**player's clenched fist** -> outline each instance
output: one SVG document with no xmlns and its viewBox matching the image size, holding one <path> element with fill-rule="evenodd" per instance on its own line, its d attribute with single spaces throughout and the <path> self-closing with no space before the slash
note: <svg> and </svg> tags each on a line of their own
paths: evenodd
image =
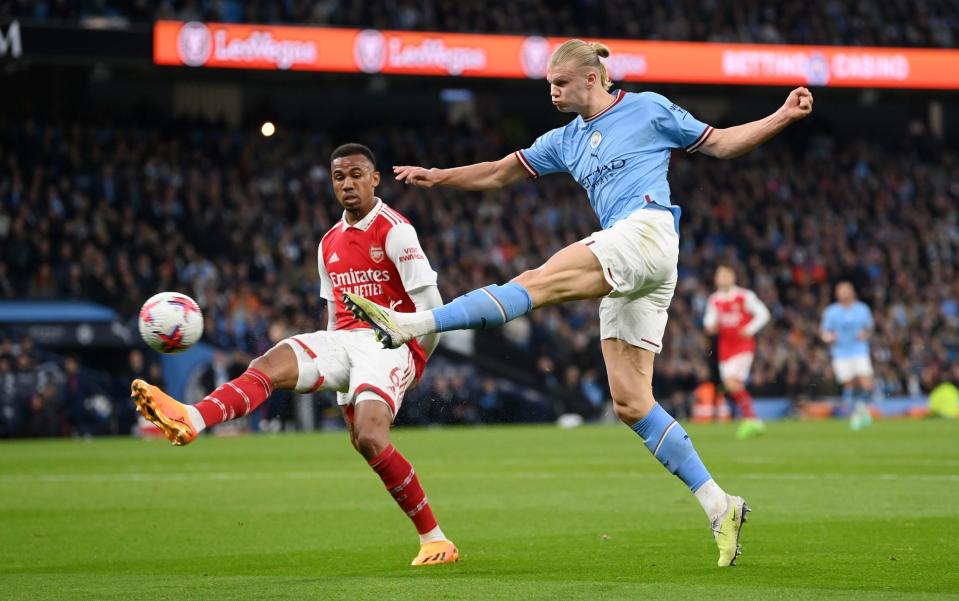
<svg viewBox="0 0 959 601">
<path fill-rule="evenodd" d="M 791 91 L 784 104 L 781 110 L 790 121 L 797 121 L 807 116 L 812 112 L 813 102 L 813 97 L 810 91 L 804 87 L 800 87 Z"/>
<path fill-rule="evenodd" d="M 393 169 L 395 175 L 395 179 L 402 182 L 424 188 L 431 188 L 435 183 L 433 176 L 432 171 L 421 167 L 413 166 L 394 166 Z"/>
</svg>

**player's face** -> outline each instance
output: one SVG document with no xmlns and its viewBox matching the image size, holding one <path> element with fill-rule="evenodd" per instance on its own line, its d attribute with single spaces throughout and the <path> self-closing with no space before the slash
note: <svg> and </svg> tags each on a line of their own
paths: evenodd
<svg viewBox="0 0 959 601">
<path fill-rule="evenodd" d="M 723 289 L 727 289 L 731 287 L 735 284 L 735 275 L 733 271 L 725 267 L 721 267 L 717 269 L 715 276 L 715 284 L 717 288 Z"/>
<path fill-rule="evenodd" d="M 578 112 L 588 105 L 590 74 L 595 78 L 593 72 L 586 69 L 578 69 L 562 64 L 551 67 L 547 73 L 547 80 L 550 85 L 550 94 L 552 103 L 560 112 Z"/>
<path fill-rule="evenodd" d="M 362 155 L 350 155 L 333 159 L 331 165 L 334 194 L 345 211 L 361 218 L 374 206 L 374 191 L 380 180 L 380 175 L 368 158 Z"/>
<path fill-rule="evenodd" d="M 855 296 L 854 290 L 851 284 L 844 282 L 836 285 L 836 298 L 841 303 L 848 303 L 854 300 Z"/>
</svg>

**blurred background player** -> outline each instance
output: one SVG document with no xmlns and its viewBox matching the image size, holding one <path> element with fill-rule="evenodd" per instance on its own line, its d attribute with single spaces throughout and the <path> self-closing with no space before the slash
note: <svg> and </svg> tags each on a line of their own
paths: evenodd
<svg viewBox="0 0 959 601">
<path fill-rule="evenodd" d="M 837 284 L 835 290 L 836 302 L 828 306 L 823 313 L 821 325 L 821 336 L 824 342 L 831 345 L 832 366 L 835 377 L 843 388 L 843 401 L 846 406 L 853 405 L 850 417 L 850 425 L 853 430 L 858 430 L 871 424 L 872 418 L 867 403 L 872 399 L 873 375 L 869 343 L 874 323 L 872 313 L 868 306 L 857 299 L 854 287 L 850 282 L 842 281 Z"/>
<path fill-rule="evenodd" d="M 395 347 L 423 334 L 461 329 L 494 328 L 540 307 L 575 300 L 600 298 L 600 337 L 615 411 L 620 420 L 636 432 L 654 457 L 688 486 L 707 514 L 719 549 L 719 567 L 733 565 L 739 553 L 739 538 L 747 507 L 743 498 L 726 494 L 711 477 L 682 426 L 654 399 L 652 385 L 654 357 L 662 348 L 668 308 L 676 286 L 681 208 L 671 203 L 667 172 L 672 150 L 701 151 L 720 158 L 733 158 L 751 151 L 811 112 L 813 99 L 805 87 L 792 90 L 781 109 L 761 120 L 725 129 L 714 129 L 659 94 L 614 91 L 602 58 L 610 56 L 607 46 L 572 39 L 559 46 L 550 57 L 547 76 L 552 104 L 560 111 L 578 114 L 574 120 L 539 137 L 530 148 L 509 154 L 500 160 L 447 169 L 395 166 L 396 179 L 421 187 L 444 186 L 465 190 L 490 190 L 551 173 L 570 173 L 586 191 L 603 229 L 557 252 L 540 268 L 525 272 L 504 286 L 491 285 L 466 294 L 438 309 L 410 314 L 397 313 L 353 294 L 346 298 L 357 315 L 373 324 L 387 346 Z"/>
<path fill-rule="evenodd" d="M 337 298 L 345 291 L 356 291 L 401 312 L 426 310 L 443 304 L 436 285 L 437 277 L 421 247 L 413 225 L 373 194 L 380 180 L 373 153 L 361 144 L 344 144 L 331 154 L 331 177 L 336 198 L 344 209 L 343 216 L 320 241 L 318 260 L 322 297 L 327 300 L 328 329 L 289 337 L 252 362 L 244 373 L 220 386 L 194 406 L 182 404 L 141 379 L 133 380 L 132 394 L 138 409 L 176 445 L 190 444 L 204 428 L 250 414 L 277 389 L 305 392 L 335 390 L 349 429 L 351 442 L 381 479 L 402 510 L 411 518 L 420 536 L 421 550 L 411 565 L 443 564 L 458 561 L 458 552 L 439 527 L 413 467 L 390 442 L 389 431 L 407 389 L 420 380 L 428 358 L 439 340 L 433 333 L 393 349 L 383 349 L 367 325 L 355 319 Z"/>
<path fill-rule="evenodd" d="M 770 318 L 769 310 L 753 291 L 736 286 L 735 270 L 730 265 L 718 265 L 715 275 L 716 290 L 708 299 L 703 320 L 705 330 L 708 334 L 717 336 L 717 348 L 719 375 L 723 387 L 736 404 L 742 421 L 736 435 L 742 439 L 765 433 L 765 425 L 756 415 L 751 396 L 745 387 L 754 357 L 756 347 L 755 334 L 767 324 Z"/>
</svg>

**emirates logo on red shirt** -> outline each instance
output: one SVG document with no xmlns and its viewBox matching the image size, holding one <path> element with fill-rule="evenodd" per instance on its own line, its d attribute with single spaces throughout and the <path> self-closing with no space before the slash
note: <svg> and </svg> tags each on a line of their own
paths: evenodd
<svg viewBox="0 0 959 601">
<path fill-rule="evenodd" d="M 383 247 L 373 243 L 370 247 L 369 254 L 370 258 L 375 262 L 378 263 L 382 262 L 385 257 L 385 253 Z"/>
</svg>

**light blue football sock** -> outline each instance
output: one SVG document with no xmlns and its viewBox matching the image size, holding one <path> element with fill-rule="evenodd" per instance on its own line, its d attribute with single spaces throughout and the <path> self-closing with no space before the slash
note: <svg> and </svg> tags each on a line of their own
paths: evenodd
<svg viewBox="0 0 959 601">
<path fill-rule="evenodd" d="M 688 435 L 680 424 L 657 403 L 645 418 L 633 425 L 632 429 L 643 439 L 645 445 L 669 472 L 677 476 L 695 493 L 699 487 L 712 478 L 694 448 Z"/>
<path fill-rule="evenodd" d="M 842 408 L 844 412 L 851 415 L 855 411 L 854 405 L 856 398 L 856 390 L 851 386 L 844 386 L 842 393 Z"/>
<path fill-rule="evenodd" d="M 492 285 L 464 294 L 445 305 L 432 310 L 435 322 L 435 332 L 466 329 L 489 329 L 501 326 L 505 323 L 532 310 L 532 301 L 528 291 L 521 284 L 509 283 L 503 286 Z"/>
</svg>

